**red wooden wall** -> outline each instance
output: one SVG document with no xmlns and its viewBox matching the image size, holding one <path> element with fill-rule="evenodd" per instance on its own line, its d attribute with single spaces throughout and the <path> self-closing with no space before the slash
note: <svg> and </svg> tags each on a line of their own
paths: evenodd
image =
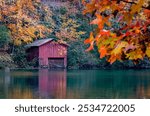
<svg viewBox="0 0 150 116">
<path fill-rule="evenodd" d="M 48 66 L 48 59 L 51 58 L 64 58 L 64 65 L 66 68 L 67 64 L 67 46 L 62 44 L 59 44 L 53 41 L 51 42 L 49 42 L 39 47 L 39 56 L 40 62 L 39 60 L 40 65 L 43 65 Z"/>
</svg>

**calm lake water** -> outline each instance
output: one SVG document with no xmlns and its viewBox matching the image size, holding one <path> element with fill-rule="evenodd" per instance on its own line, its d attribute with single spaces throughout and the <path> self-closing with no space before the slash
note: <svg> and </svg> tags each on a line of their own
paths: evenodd
<svg viewBox="0 0 150 116">
<path fill-rule="evenodd" d="M 77 99 L 82 98 L 86 99 L 91 98 L 95 99 L 98 98 L 112 99 L 113 98 L 118 99 L 116 98 L 123 99 L 129 98 L 131 99 L 146 98 L 150 98 L 150 70 L 68 70 L 70 71 L 63 70 L 59 70 L 55 71 L 44 69 L 40 69 L 42 70 L 11 70 L 10 72 L 7 70 L 0 70 L 0 98 L 7 99 L 11 99 L 9 98 L 16 99 L 23 98 L 46 99 L 44 98 L 53 99 L 59 99 L 63 98 L 68 99 Z"/>
</svg>

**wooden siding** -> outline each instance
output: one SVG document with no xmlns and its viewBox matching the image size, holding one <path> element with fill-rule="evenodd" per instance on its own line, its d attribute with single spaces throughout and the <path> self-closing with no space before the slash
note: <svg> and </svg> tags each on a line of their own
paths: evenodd
<svg viewBox="0 0 150 116">
<path fill-rule="evenodd" d="M 64 44 L 59 44 L 55 42 L 51 41 L 53 42 L 49 42 L 45 44 L 43 44 L 43 45 L 39 47 L 39 58 L 40 62 L 39 60 L 40 65 L 48 66 L 49 62 L 48 64 L 48 59 L 51 58 L 64 58 L 64 65 L 66 68 L 67 64 L 67 46 L 63 45 Z"/>
</svg>

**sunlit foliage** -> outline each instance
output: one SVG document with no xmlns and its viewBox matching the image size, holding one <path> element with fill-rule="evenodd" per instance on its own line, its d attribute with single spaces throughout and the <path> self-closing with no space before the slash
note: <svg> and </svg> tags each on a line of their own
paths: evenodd
<svg viewBox="0 0 150 116">
<path fill-rule="evenodd" d="M 43 25 L 43 21 L 48 21 L 51 23 L 52 23 L 51 18 L 50 20 L 51 14 L 49 8 L 41 4 L 40 0 L 0 0 L 0 23 L 1 23 L 7 26 L 11 33 L 11 37 L 15 45 L 19 45 L 22 43 L 28 43 L 38 38 L 43 38 L 47 35 L 46 34 L 51 32 L 51 27 L 44 24 Z"/>
</svg>

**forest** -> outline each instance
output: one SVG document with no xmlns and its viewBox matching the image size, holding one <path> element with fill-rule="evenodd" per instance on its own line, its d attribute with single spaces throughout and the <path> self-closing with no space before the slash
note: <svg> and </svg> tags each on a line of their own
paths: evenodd
<svg viewBox="0 0 150 116">
<path fill-rule="evenodd" d="M 5 66 L 20 68 L 34 68 L 38 66 L 37 58 L 30 62 L 26 60 L 27 55 L 25 51 L 25 46 L 30 43 L 34 41 L 39 39 L 50 38 L 54 38 L 56 42 L 63 42 L 69 44 L 68 51 L 68 69 L 126 69 L 132 68 L 135 69 L 150 68 L 150 4 L 150 0 L 83 0 L 0 0 L 0 67 L 7 67 Z"/>
</svg>

